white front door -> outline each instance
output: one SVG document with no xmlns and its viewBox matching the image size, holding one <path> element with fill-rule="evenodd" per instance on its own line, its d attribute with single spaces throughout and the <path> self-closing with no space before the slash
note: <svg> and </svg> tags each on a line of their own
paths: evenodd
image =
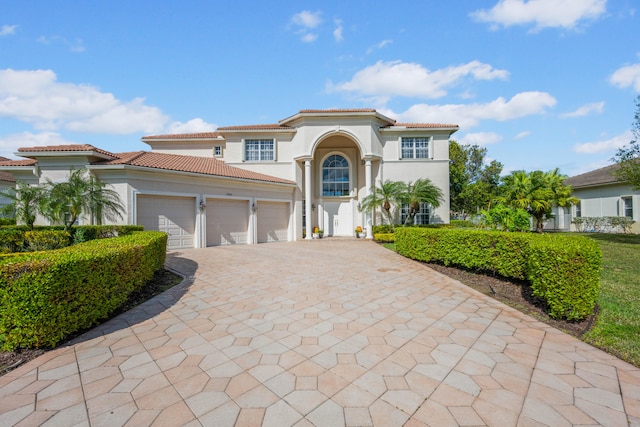
<svg viewBox="0 0 640 427">
<path fill-rule="evenodd" d="M 324 215 L 323 220 L 324 231 L 325 235 L 334 236 L 352 236 L 354 231 L 353 220 L 353 209 L 351 201 L 352 200 L 335 202 L 331 201 L 325 201 L 323 204 Z"/>
</svg>

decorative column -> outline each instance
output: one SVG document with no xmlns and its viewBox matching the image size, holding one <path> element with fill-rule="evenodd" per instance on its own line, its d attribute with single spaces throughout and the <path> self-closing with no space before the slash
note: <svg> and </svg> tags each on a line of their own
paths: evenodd
<svg viewBox="0 0 640 427">
<path fill-rule="evenodd" d="M 365 197 L 369 195 L 372 187 L 372 176 L 371 159 L 365 159 Z M 372 212 L 365 212 L 366 230 L 366 239 L 373 239 L 372 226 Z"/>
<path fill-rule="evenodd" d="M 306 224 L 305 228 L 306 232 L 306 240 L 312 240 L 312 201 L 311 164 L 311 160 L 304 160 L 305 170 L 305 202 Z"/>
</svg>

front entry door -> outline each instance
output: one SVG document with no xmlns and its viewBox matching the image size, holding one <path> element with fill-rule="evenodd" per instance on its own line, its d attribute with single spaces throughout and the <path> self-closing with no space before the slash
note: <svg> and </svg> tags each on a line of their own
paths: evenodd
<svg viewBox="0 0 640 427">
<path fill-rule="evenodd" d="M 324 216 L 323 220 L 325 235 L 334 236 L 352 236 L 354 228 L 353 223 L 353 210 L 351 200 L 347 201 L 338 201 L 340 202 L 326 201 L 323 204 L 324 212 Z"/>
</svg>

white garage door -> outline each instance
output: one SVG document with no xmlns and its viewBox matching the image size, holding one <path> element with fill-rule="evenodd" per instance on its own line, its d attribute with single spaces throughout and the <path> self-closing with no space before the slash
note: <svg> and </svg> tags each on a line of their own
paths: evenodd
<svg viewBox="0 0 640 427">
<path fill-rule="evenodd" d="M 265 202 L 261 201 L 258 203 L 257 218 L 257 237 L 258 243 L 262 243 L 284 241 L 288 241 L 289 209 L 289 204 L 280 202 Z"/>
<path fill-rule="evenodd" d="M 248 244 L 249 206 L 248 201 L 244 200 L 207 199 L 206 208 L 206 231 L 207 246 L 231 245 L 236 244 Z"/>
<path fill-rule="evenodd" d="M 191 197 L 179 197 L 159 196 L 137 195 L 137 224 L 143 226 L 147 230 L 156 230 L 166 232 L 168 235 L 167 249 L 193 248 L 195 241 L 195 198 Z"/>
</svg>

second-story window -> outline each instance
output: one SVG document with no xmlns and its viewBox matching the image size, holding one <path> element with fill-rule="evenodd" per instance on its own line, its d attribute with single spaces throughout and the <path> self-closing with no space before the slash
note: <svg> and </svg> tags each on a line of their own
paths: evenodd
<svg viewBox="0 0 640 427">
<path fill-rule="evenodd" d="M 275 160 L 275 144 L 274 139 L 247 139 L 245 142 L 245 161 L 271 161 Z"/>
</svg>

